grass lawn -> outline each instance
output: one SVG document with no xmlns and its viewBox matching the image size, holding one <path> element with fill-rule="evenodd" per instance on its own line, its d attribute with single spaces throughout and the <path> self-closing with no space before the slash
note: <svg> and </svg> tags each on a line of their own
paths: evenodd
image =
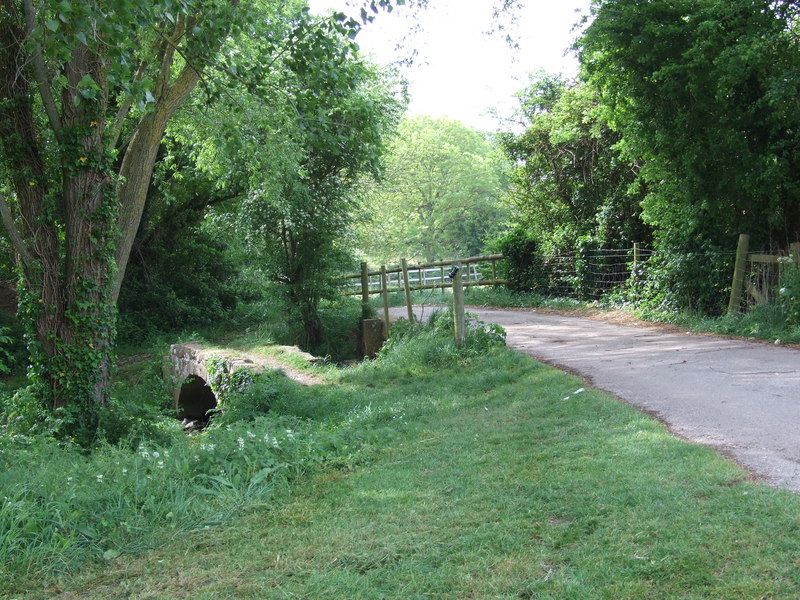
<svg viewBox="0 0 800 600">
<path fill-rule="evenodd" d="M 502 348 L 467 358 L 442 349 L 443 338 L 410 339 L 373 364 L 345 370 L 295 408 L 287 402 L 275 409 L 305 417 L 353 424 L 372 433 L 338 451 L 343 458 L 357 452 L 359 460 L 334 462 L 295 482 L 291 496 L 271 506 L 252 509 L 224 526 L 176 535 L 169 543 L 140 557 L 124 555 L 98 567 L 29 590 L 23 597 L 98 598 L 326 598 L 330 599 L 497 598 L 797 598 L 800 594 L 800 497 L 751 482 L 744 471 L 708 449 L 673 438 L 661 424 L 601 392 L 582 389 L 582 381 Z"/>
</svg>

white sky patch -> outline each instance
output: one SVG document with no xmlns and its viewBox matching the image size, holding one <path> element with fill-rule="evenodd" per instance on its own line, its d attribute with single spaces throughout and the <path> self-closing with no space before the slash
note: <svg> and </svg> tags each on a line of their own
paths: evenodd
<svg viewBox="0 0 800 600">
<path fill-rule="evenodd" d="M 502 35 L 485 33 L 492 28 L 493 9 L 498 0 L 430 0 L 430 6 L 417 14 L 420 30 L 408 37 L 415 23 L 407 8 L 402 7 L 389 14 L 381 14 L 359 34 L 358 41 L 363 50 L 379 64 L 388 65 L 408 55 L 411 47 L 419 52 L 412 66 L 403 69 L 403 75 L 408 79 L 411 101 L 409 113 L 454 118 L 480 130 L 494 131 L 502 127 L 492 111 L 506 117 L 511 115 L 516 105 L 514 95 L 527 84 L 529 73 L 541 70 L 573 76 L 577 74 L 577 59 L 569 49 L 577 34 L 574 26 L 589 9 L 590 0 L 526 0 L 520 10 L 515 32 L 519 49 L 509 47 Z M 347 0 L 309 0 L 312 11 L 317 13 L 336 10 L 355 16 L 357 12 Z M 402 43 L 405 47 L 398 53 L 397 46 Z"/>
</svg>

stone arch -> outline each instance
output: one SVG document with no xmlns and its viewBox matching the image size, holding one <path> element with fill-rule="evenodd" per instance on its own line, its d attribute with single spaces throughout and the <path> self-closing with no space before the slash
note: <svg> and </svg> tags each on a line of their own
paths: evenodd
<svg viewBox="0 0 800 600">
<path fill-rule="evenodd" d="M 176 392 L 175 402 L 178 418 L 196 422 L 200 425 L 207 425 L 209 418 L 209 412 L 217 407 L 217 398 L 206 380 L 198 375 L 192 374 L 185 378 L 181 386 Z"/>
<path fill-rule="evenodd" d="M 257 374 L 267 370 L 277 369 L 302 385 L 315 385 L 322 382 L 317 376 L 296 371 L 272 357 L 247 354 L 231 350 L 203 347 L 199 342 L 172 345 L 163 366 L 164 378 L 173 386 L 173 394 L 176 416 L 182 418 L 202 417 L 200 424 L 208 423 L 206 413 L 199 414 L 201 410 L 217 407 L 218 398 L 214 397 L 214 392 L 208 384 L 212 379 L 211 367 L 215 379 L 220 373 L 229 374 L 241 369 Z M 276 347 L 275 351 L 289 355 L 302 357 L 310 363 L 315 362 L 316 358 L 293 347 Z"/>
</svg>

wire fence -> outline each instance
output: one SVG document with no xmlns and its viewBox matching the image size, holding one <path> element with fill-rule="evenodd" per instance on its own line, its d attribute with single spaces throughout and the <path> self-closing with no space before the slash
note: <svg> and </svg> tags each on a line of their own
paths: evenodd
<svg viewBox="0 0 800 600">
<path fill-rule="evenodd" d="M 554 298 L 566 298 L 585 301 L 599 300 L 622 287 L 647 278 L 648 266 L 657 255 L 654 250 L 636 245 L 632 248 L 598 249 L 584 250 L 569 254 L 535 255 L 526 260 L 525 288 L 543 296 Z M 342 278 L 343 293 L 349 295 L 365 295 L 411 291 L 446 291 L 452 284 L 448 274 L 453 265 L 460 264 L 465 287 L 495 286 L 508 284 L 513 277 L 509 270 L 508 258 L 502 255 L 485 256 L 434 262 L 420 265 L 402 265 L 369 272 L 363 264 L 362 272 Z M 778 302 L 788 264 L 800 264 L 800 247 L 782 252 L 747 252 L 743 253 L 744 269 L 741 298 L 736 304 L 740 312 L 751 310 L 754 306 Z M 703 261 L 715 264 L 733 265 L 737 257 L 737 250 L 682 253 L 679 258 L 689 267 Z"/>
<path fill-rule="evenodd" d="M 531 283 L 534 290 L 546 296 L 569 298 L 584 300 L 596 300 L 628 282 L 637 272 L 642 273 L 653 254 L 652 249 L 638 248 L 629 249 L 610 249 L 583 251 L 577 253 L 535 257 L 532 263 L 533 280 Z"/>
</svg>

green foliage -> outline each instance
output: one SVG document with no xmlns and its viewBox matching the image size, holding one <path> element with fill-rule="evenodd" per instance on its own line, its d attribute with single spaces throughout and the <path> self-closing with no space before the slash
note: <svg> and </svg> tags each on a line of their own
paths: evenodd
<svg viewBox="0 0 800 600">
<path fill-rule="evenodd" d="M 590 85 L 569 83 L 561 78 L 539 73 L 532 77 L 530 85 L 519 94 L 519 118 L 527 128 L 520 134 L 505 133 L 500 139 L 509 160 L 516 166 L 511 175 L 511 201 L 515 209 L 513 219 L 520 232 L 509 237 L 507 243 L 521 243 L 525 234 L 538 241 L 538 252 L 544 255 L 579 253 L 582 245 L 603 248 L 630 248 L 633 242 L 648 242 L 650 233 L 640 220 L 642 192 L 635 186 L 637 166 L 623 159 L 616 147 L 621 138 L 606 120 L 598 93 Z M 532 289 L 532 282 L 519 281 L 520 289 Z"/>
<path fill-rule="evenodd" d="M 394 363 L 421 361 L 434 367 L 441 366 L 455 360 L 464 360 L 485 354 L 493 349 L 505 346 L 506 331 L 498 324 L 482 322 L 477 316 L 467 313 L 465 321 L 465 343 L 460 349 L 456 346 L 454 338 L 454 319 L 452 308 L 434 311 L 426 324 L 409 322 L 403 319 L 394 323 L 391 328 L 389 338 L 380 351 L 378 356 L 391 358 Z M 408 354 L 413 351 L 414 357 Z"/>
<path fill-rule="evenodd" d="M 234 200 L 209 211 L 214 230 L 229 237 L 242 237 L 244 250 L 281 292 L 290 320 L 303 325 L 295 342 L 314 350 L 324 345 L 324 332 L 319 310 L 321 301 L 337 295 L 333 278 L 351 264 L 352 222 L 361 202 L 355 186 L 362 178 L 378 176 L 384 135 L 395 125 L 401 108 L 395 82 L 364 61 L 353 41 L 328 20 L 312 18 L 303 27 L 304 41 L 281 55 L 259 88 L 269 93 L 269 103 L 247 94 L 238 78 L 232 78 L 226 90 L 237 94 L 216 98 L 210 106 L 200 94 L 194 100 L 193 111 L 183 113 L 170 130 L 176 140 L 187 147 L 198 171 L 212 181 L 221 194 L 231 195 Z M 261 55 L 258 44 L 245 37 L 236 45 L 255 68 Z M 248 135 L 231 136 L 231 131 L 248 131 Z M 285 94 L 276 96 L 270 89 L 284 89 Z M 199 119 L 194 111 L 204 113 Z"/>
<path fill-rule="evenodd" d="M 507 259 L 501 263 L 500 276 L 507 280 L 509 289 L 515 292 L 543 292 L 546 288 L 546 281 L 542 255 L 540 245 L 533 232 L 520 226 L 519 225 L 494 242 L 494 249 L 503 254 Z"/>
<path fill-rule="evenodd" d="M 722 310 L 730 274 L 732 253 L 738 233 L 750 233 L 752 247 L 780 249 L 797 238 L 800 227 L 800 188 L 797 184 L 800 113 L 790 108 L 797 99 L 800 65 L 794 12 L 783 10 L 793 3 L 744 0 L 661 0 L 640 4 L 625 0 L 602 0 L 594 3 L 594 19 L 579 42 L 585 77 L 600 94 L 608 119 L 622 136 L 617 146 L 626 161 L 642 166 L 638 176 L 644 186 L 643 219 L 654 228 L 659 264 L 650 272 L 667 299 L 678 306 L 714 313 Z"/>
<path fill-rule="evenodd" d="M 169 130 L 161 146 L 162 159 L 157 164 L 119 299 L 120 322 L 118 331 L 122 343 L 139 343 L 156 332 L 184 330 L 191 327 L 207 326 L 228 318 L 240 299 L 254 300 L 262 290 L 249 290 L 240 285 L 239 273 L 246 267 L 248 261 L 239 242 L 231 232 L 225 230 L 206 217 L 208 212 L 221 205 L 234 204 L 240 188 L 220 189 L 214 178 L 196 168 L 193 157 L 194 147 L 183 144 L 181 134 Z"/>
<path fill-rule="evenodd" d="M 11 335 L 11 328 L 0 325 L 0 375 L 9 375 L 15 362 L 15 357 L 13 353 L 13 349 L 16 343 L 15 339 Z"/>
<path fill-rule="evenodd" d="M 324 299 L 320 302 L 319 313 L 322 334 L 320 343 L 311 349 L 315 355 L 328 358 L 335 362 L 353 359 L 360 357 L 359 336 L 360 321 L 363 316 L 361 302 L 353 298 L 335 297 L 331 299 Z"/>
<path fill-rule="evenodd" d="M 251 422 L 267 414 L 274 407 L 279 410 L 281 402 L 301 402 L 306 400 L 308 396 L 317 393 L 311 390 L 307 393 L 300 389 L 295 382 L 279 372 L 273 371 L 260 375 L 253 380 L 252 376 L 247 383 L 228 393 L 224 400 L 224 407 L 216 413 L 211 421 L 211 428 L 222 428 L 245 422 Z"/>
<path fill-rule="evenodd" d="M 35 436 L 43 433 L 51 435 L 59 429 L 58 418 L 48 411 L 36 394 L 32 386 L 25 386 L 13 392 L 4 392 L 0 398 L 0 435 L 13 436 Z"/>
<path fill-rule="evenodd" d="M 253 383 L 253 372 L 246 368 L 237 368 L 229 372 L 227 365 L 223 359 L 219 357 L 211 357 L 206 363 L 209 375 L 208 383 L 217 399 L 218 403 L 218 410 L 224 411 L 229 397 L 233 395 L 240 394 L 247 390 Z"/>
<path fill-rule="evenodd" d="M 382 179 L 365 185 L 365 209 L 367 214 L 359 228 L 359 245 L 370 261 L 379 264 L 394 264 L 402 257 L 418 260 L 431 260 L 478 255 L 486 243 L 502 230 L 506 216 L 502 196 L 506 186 L 506 163 L 493 139 L 456 121 L 426 117 L 407 117 L 401 123 L 387 150 L 385 168 Z"/>
<path fill-rule="evenodd" d="M 780 294 L 780 304 L 784 312 L 786 323 L 789 327 L 796 328 L 800 328 L 800 266 L 794 260 L 789 259 L 783 266 Z"/>
</svg>

